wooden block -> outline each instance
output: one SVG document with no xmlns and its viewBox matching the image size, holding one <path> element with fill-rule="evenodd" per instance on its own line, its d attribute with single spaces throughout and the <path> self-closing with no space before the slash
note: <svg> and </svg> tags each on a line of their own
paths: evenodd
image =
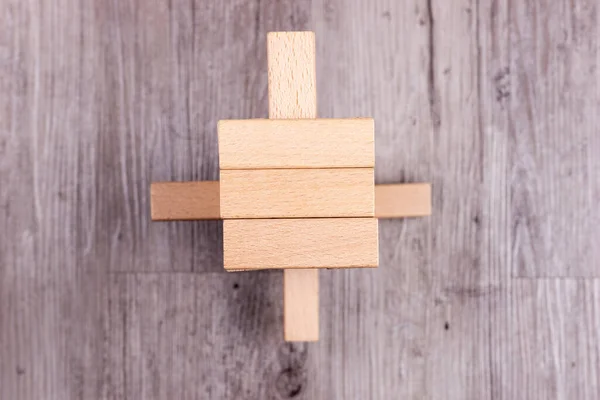
<svg viewBox="0 0 600 400">
<path fill-rule="evenodd" d="M 205 181 L 201 182 L 155 182 L 151 184 L 151 216 L 152 220 L 186 220 L 209 219 L 219 219 L 220 215 L 219 211 L 220 207 L 219 202 L 220 198 L 218 181 Z"/>
<path fill-rule="evenodd" d="M 317 169 L 275 170 L 220 170 L 221 214 L 222 219 L 245 218 L 300 218 L 323 217 L 355 217 L 374 216 L 374 172 L 372 168 L 361 168 L 357 169 Z"/>
<path fill-rule="evenodd" d="M 218 130 L 220 169 L 306 168 L 374 167 L 374 120 L 366 117 L 357 119 L 307 119 L 285 120 L 280 119 L 228 120 L 219 121 Z"/>
<path fill-rule="evenodd" d="M 315 43 L 315 32 L 268 32 L 267 39 L 268 83 L 269 111 L 269 119 L 287 119 L 316 118 L 317 114 L 316 73 Z"/>
<path fill-rule="evenodd" d="M 407 217 L 426 216 L 431 215 L 431 184 L 427 183 L 417 183 L 413 184 L 400 184 L 376 185 L 375 194 L 375 215 L 379 218 L 388 218 Z"/>
<path fill-rule="evenodd" d="M 151 184 L 151 214 L 152 220 L 187 220 L 220 219 L 219 190 L 219 181 L 205 181 L 203 182 L 156 182 Z M 431 215 L 431 183 L 415 183 L 413 184 L 395 184 L 375 185 L 375 218 L 395 218 L 425 216 Z"/>
<path fill-rule="evenodd" d="M 225 220 L 223 228 L 224 264 L 226 270 L 270 269 L 291 268 L 345 268 L 378 267 L 378 224 L 376 218 L 313 218 L 309 219 L 247 219 Z"/>
<path fill-rule="evenodd" d="M 269 32 L 267 38 L 269 119 L 284 119 L 317 118 L 317 111 L 315 37 L 314 32 Z M 297 271 L 284 271 L 284 280 L 289 284 L 284 286 L 284 324 L 285 340 L 313 341 L 318 340 L 319 335 L 318 282 L 318 270 L 307 270 L 301 276 L 301 280 L 294 282 L 299 275 Z M 303 298 L 292 297 L 285 294 L 286 287 L 290 290 L 295 287 L 307 296 Z"/>
<path fill-rule="evenodd" d="M 284 336 L 286 341 L 314 341 L 318 340 L 319 326 L 318 314 L 319 304 L 319 274 L 318 270 L 312 269 L 288 269 L 284 271 L 284 315 L 286 319 L 293 317 L 293 321 L 289 321 L 284 324 Z"/>
</svg>

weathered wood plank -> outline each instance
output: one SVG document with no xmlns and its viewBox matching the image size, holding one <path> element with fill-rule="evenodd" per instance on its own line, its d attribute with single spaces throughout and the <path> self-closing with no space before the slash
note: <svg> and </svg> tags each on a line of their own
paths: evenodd
<svg viewBox="0 0 600 400">
<path fill-rule="evenodd" d="M 510 140 L 511 167 L 510 171 L 513 242 L 513 274 L 526 277 L 600 277 L 599 261 L 600 214 L 594 211 L 600 201 L 600 141 L 598 111 L 600 100 L 600 70 L 598 65 L 600 50 L 600 30 L 598 22 L 600 4 L 594 0 L 561 1 L 511 2 L 511 53 L 510 66 L 503 78 L 508 86 L 500 95 L 509 97 L 511 135 Z"/>
<path fill-rule="evenodd" d="M 560 400 L 600 398 L 600 282 L 596 280 L 566 279 L 520 279 L 513 282 L 509 290 L 505 290 L 495 296 L 494 310 L 496 315 L 492 332 L 491 369 L 494 390 L 490 398 L 502 400 L 521 398 Z"/>
<path fill-rule="evenodd" d="M 102 48 L 98 46 L 100 31 L 99 18 L 91 7 L 77 1 L 61 0 L 51 3 L 40 1 L 0 1 L 0 163 L 0 399 L 99 399 L 107 394 L 104 343 L 108 328 L 105 311 L 110 253 L 107 241 L 115 232 L 110 223 L 102 219 L 105 201 L 97 193 L 107 186 L 100 183 L 98 135 L 102 129 L 98 123 L 105 99 Z"/>
<path fill-rule="evenodd" d="M 286 357 L 282 337 L 282 286 L 281 275 L 267 272 L 257 272 L 250 274 L 231 274 L 215 273 L 139 274 L 119 273 L 112 275 L 109 312 L 111 331 L 108 340 L 110 356 L 111 398 L 184 399 L 277 398 L 280 392 L 285 394 Z"/>
<path fill-rule="evenodd" d="M 483 171 L 486 167 L 479 109 L 481 104 L 479 59 L 480 55 L 478 29 L 485 29 L 479 22 L 477 5 L 471 1 L 446 2 L 430 1 L 430 33 L 429 97 L 433 128 L 432 184 L 433 199 L 430 283 L 431 290 L 427 316 L 427 384 L 429 399 L 490 399 L 490 326 L 489 303 L 491 294 L 498 289 L 490 280 L 490 272 L 482 259 L 482 250 L 494 236 L 490 236 L 481 222 L 487 195 L 483 185 Z"/>
</svg>

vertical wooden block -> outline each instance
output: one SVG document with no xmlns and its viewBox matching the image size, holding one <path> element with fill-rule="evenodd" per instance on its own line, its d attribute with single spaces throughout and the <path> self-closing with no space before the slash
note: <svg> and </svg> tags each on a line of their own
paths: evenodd
<svg viewBox="0 0 600 400">
<path fill-rule="evenodd" d="M 284 119 L 317 118 L 317 111 L 315 37 L 313 32 L 270 32 L 267 36 L 269 118 L 278 119 Z M 284 270 L 284 335 L 286 341 L 317 341 L 319 336 L 318 270 Z"/>
</svg>

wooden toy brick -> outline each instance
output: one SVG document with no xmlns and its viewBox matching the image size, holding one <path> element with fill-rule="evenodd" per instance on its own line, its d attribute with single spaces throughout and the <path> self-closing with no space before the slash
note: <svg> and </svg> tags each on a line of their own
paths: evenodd
<svg viewBox="0 0 600 400">
<path fill-rule="evenodd" d="M 225 220 L 223 225 L 224 249 L 224 265 L 226 270 L 241 270 L 293 268 L 347 268 L 376 267 L 378 263 L 378 224 L 375 218 L 305 218 L 301 219 L 247 219 Z"/>
<path fill-rule="evenodd" d="M 320 119 L 274 120 L 265 119 L 243 120 L 220 120 L 218 126 L 219 156 L 220 169 L 310 168 L 374 167 L 374 124 L 371 118 L 356 118 L 354 119 Z"/>
<path fill-rule="evenodd" d="M 317 110 L 315 37 L 313 32 L 269 32 L 267 38 L 269 119 L 282 119 L 317 118 Z M 284 270 L 284 336 L 286 340 L 297 340 L 316 341 L 319 337 L 319 304 L 318 295 L 319 279 L 318 270 Z M 305 297 L 298 297 L 290 295 L 292 293 L 302 293 Z"/>
<path fill-rule="evenodd" d="M 377 218 L 396 218 L 399 216 L 411 217 L 426 216 L 431 215 L 431 184 L 427 183 L 414 183 L 412 184 L 398 184 L 376 185 L 375 196 L 375 214 Z"/>
<path fill-rule="evenodd" d="M 241 218 L 299 218 L 322 217 L 374 217 L 374 170 L 370 168 L 340 169 L 299 169 L 247 170 L 220 170 L 220 195 L 221 201 L 220 210 L 222 219 Z"/>
<path fill-rule="evenodd" d="M 171 220 L 187 220 L 220 219 L 219 181 L 202 181 L 198 182 L 151 182 L 151 217 L 152 221 Z M 431 215 L 431 185 L 427 183 L 411 183 L 407 184 L 395 184 L 375 185 L 375 218 L 394 218 L 426 216 Z"/>
<path fill-rule="evenodd" d="M 151 185 L 151 216 L 152 220 L 185 220 L 208 219 L 220 219 L 220 197 L 219 188 L 220 186 L 218 181 L 203 181 L 199 182 L 153 182 Z"/>
</svg>

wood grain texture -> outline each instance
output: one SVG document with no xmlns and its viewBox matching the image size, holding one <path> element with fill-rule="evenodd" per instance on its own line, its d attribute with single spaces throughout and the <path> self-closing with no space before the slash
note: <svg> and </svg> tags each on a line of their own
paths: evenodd
<svg viewBox="0 0 600 400">
<path fill-rule="evenodd" d="M 117 259 L 109 244 L 116 226 L 106 206 L 112 196 L 120 203 L 115 209 L 122 210 L 118 187 L 107 187 L 109 170 L 99 167 L 98 159 L 107 155 L 98 141 L 106 129 L 98 124 L 100 114 L 106 117 L 107 81 L 102 63 L 104 52 L 98 44 L 102 25 L 91 8 L 77 1 L 61 0 L 53 3 L 38 2 L 0 1 L 0 326 L 0 399 L 83 399 L 104 398 L 107 392 L 105 338 L 109 328 L 106 314 L 108 274 L 108 266 Z"/>
<path fill-rule="evenodd" d="M 219 181 L 203 181 L 201 182 L 152 182 L 151 187 L 151 217 L 153 221 L 197 220 L 210 219 L 220 219 Z M 375 218 L 398 218 L 431 215 L 431 192 L 430 185 L 425 183 L 417 184 L 397 184 L 375 185 Z"/>
<path fill-rule="evenodd" d="M 597 172 L 595 123 L 598 79 L 598 3 L 590 0 L 374 1 L 353 0 L 271 1 L 129 0 L 108 2 L 0 0 L 0 369 L 1 400 L 174 398 L 191 399 L 483 399 L 596 400 L 599 396 L 597 251 Z M 432 217 L 379 221 L 380 268 L 320 271 L 320 342 L 285 343 L 282 336 L 282 272 L 274 271 L 229 274 L 222 271 L 221 221 L 150 223 L 150 182 L 218 180 L 216 124 L 221 119 L 264 118 L 268 112 L 266 32 L 303 29 L 316 31 L 319 116 L 341 118 L 369 115 L 377 122 L 375 183 L 432 182 Z"/>
<path fill-rule="evenodd" d="M 374 216 L 374 173 L 372 168 L 358 168 L 354 169 L 307 169 L 285 170 L 220 170 L 220 211 L 222 219 L 243 218 L 298 218 L 321 217 L 359 217 Z"/>
<path fill-rule="evenodd" d="M 299 268 L 345 268 L 378 267 L 378 227 L 376 218 L 313 218 L 311 219 L 237 219 L 224 221 L 224 266 L 226 270 Z"/>
<path fill-rule="evenodd" d="M 599 258 L 600 214 L 589 211 L 600 202 L 600 141 L 598 111 L 600 96 L 599 41 L 598 2 L 593 0 L 563 1 L 556 2 L 512 2 L 510 39 L 512 44 L 510 63 L 501 79 L 510 86 L 508 103 L 511 134 L 509 138 L 511 175 L 511 222 L 516 240 L 513 250 L 513 274 L 526 277 L 600 277 Z M 552 11 L 544 10 L 546 4 L 553 4 Z"/>
<path fill-rule="evenodd" d="M 281 277 L 268 272 L 257 272 L 250 274 L 225 274 L 221 273 L 193 274 L 188 273 L 168 274 L 137 274 L 120 273 L 111 276 L 110 304 L 108 314 L 112 328 L 108 341 L 114 351 L 109 364 L 111 380 L 110 398 L 119 399 L 133 398 L 156 399 L 193 399 L 197 398 L 226 399 L 244 398 L 248 394 L 260 394 L 262 398 L 278 398 L 287 391 L 284 385 L 286 362 L 289 358 L 281 340 L 282 332 Z M 267 282 L 273 290 L 255 290 Z M 267 348 L 269 356 L 261 356 Z"/>
<path fill-rule="evenodd" d="M 284 119 L 317 118 L 316 63 L 316 48 L 314 32 L 269 32 L 267 36 L 268 94 L 268 110 L 270 119 Z M 303 293 L 303 301 L 285 294 L 283 298 L 296 303 L 284 305 L 284 311 L 297 312 L 299 314 L 290 314 L 284 313 L 284 331 L 288 337 L 294 337 L 299 340 L 304 338 L 308 341 L 318 340 L 319 334 L 319 277 L 318 270 L 300 271 L 284 271 L 285 290 L 295 293 Z M 306 329 L 311 327 L 312 331 Z"/>
<path fill-rule="evenodd" d="M 400 184 L 376 185 L 375 192 L 375 216 L 378 218 L 394 218 L 400 216 L 411 217 L 426 216 L 431 215 L 431 185 L 426 183 L 418 183 L 416 184 Z"/>
<path fill-rule="evenodd" d="M 519 398 L 546 399 L 595 399 L 600 397 L 600 291 L 599 280 L 563 279 L 518 279 L 511 284 L 510 289 L 493 296 L 497 311 L 496 328 L 493 333 L 492 361 L 491 369 L 494 386 L 489 398 L 504 400 Z"/>
<path fill-rule="evenodd" d="M 218 181 L 205 181 L 201 182 L 155 182 L 151 184 L 151 216 L 152 220 L 185 220 L 216 219 L 220 219 L 220 186 Z"/>
<path fill-rule="evenodd" d="M 293 316 L 296 320 L 291 324 L 284 324 L 284 339 L 288 342 L 314 342 L 319 340 L 319 319 L 314 317 L 312 310 L 319 309 L 319 280 L 315 278 L 315 269 L 296 269 L 287 271 L 284 275 L 283 293 L 284 297 L 284 315 Z M 316 278 L 319 276 L 317 271 Z"/>
<path fill-rule="evenodd" d="M 262 119 L 248 120 L 221 120 L 218 125 L 219 149 L 219 169 L 255 169 L 278 168 L 329 168 L 374 167 L 374 120 L 367 118 L 353 118 L 351 119 L 321 119 L 277 120 Z"/>
<path fill-rule="evenodd" d="M 269 119 L 288 119 L 317 118 L 317 106 L 315 40 L 314 32 L 268 32 L 267 39 L 268 83 L 269 113 Z"/>
<path fill-rule="evenodd" d="M 491 280 L 486 257 L 482 255 L 482 249 L 488 247 L 487 220 L 482 223 L 484 206 L 488 200 L 483 182 L 483 171 L 489 167 L 484 158 L 484 144 L 481 132 L 483 122 L 480 118 L 479 38 L 477 8 L 469 1 L 454 3 L 435 1 L 430 3 L 431 33 L 429 98 L 431 106 L 433 130 L 432 166 L 433 212 L 431 218 L 432 228 L 430 284 L 434 305 L 426 317 L 429 329 L 426 344 L 429 356 L 426 377 L 428 384 L 428 397 L 436 399 L 490 398 L 492 382 L 490 376 L 491 348 L 490 299 L 497 288 Z"/>
</svg>

